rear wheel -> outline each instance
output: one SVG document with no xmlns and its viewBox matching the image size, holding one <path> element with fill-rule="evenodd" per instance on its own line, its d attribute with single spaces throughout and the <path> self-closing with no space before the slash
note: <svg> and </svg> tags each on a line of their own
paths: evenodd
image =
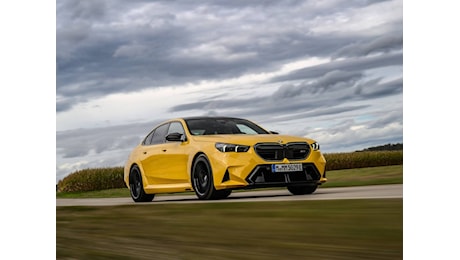
<svg viewBox="0 0 460 260">
<path fill-rule="evenodd" d="M 132 199 L 136 202 L 148 202 L 152 201 L 155 195 L 153 194 L 146 194 L 143 188 L 143 183 L 141 174 L 139 169 L 138 166 L 133 166 L 130 172 L 129 184 L 130 186 L 130 192 Z"/>
<path fill-rule="evenodd" d="M 294 195 L 300 195 L 311 194 L 316 191 L 318 185 L 317 184 L 313 184 L 313 185 L 292 186 L 288 186 L 287 189 Z"/>
<path fill-rule="evenodd" d="M 197 157 L 193 165 L 192 170 L 192 185 L 195 192 L 198 198 L 203 200 L 222 199 L 226 198 L 231 194 L 232 190 L 216 190 L 213 183 L 213 176 L 211 167 L 205 155 L 203 154 Z"/>
</svg>

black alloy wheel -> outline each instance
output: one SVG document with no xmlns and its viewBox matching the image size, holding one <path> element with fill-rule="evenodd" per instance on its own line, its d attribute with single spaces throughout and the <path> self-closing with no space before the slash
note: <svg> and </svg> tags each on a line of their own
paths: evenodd
<svg viewBox="0 0 460 260">
<path fill-rule="evenodd" d="M 193 165 L 192 172 L 192 185 L 198 198 L 206 200 L 207 199 L 211 199 L 215 190 L 213 184 L 213 180 L 212 171 L 206 156 L 202 154 L 197 157 Z"/>
<path fill-rule="evenodd" d="M 132 199 L 136 202 L 148 202 L 152 201 L 155 195 L 156 194 L 146 194 L 143 188 L 143 186 L 142 177 L 139 169 L 137 165 L 133 166 L 130 172 L 129 184 L 130 186 L 130 192 Z"/>
<path fill-rule="evenodd" d="M 224 199 L 228 197 L 232 192 L 232 190 L 230 189 L 222 189 L 224 190 L 219 190 L 215 191 L 215 196 L 212 198 L 217 200 L 221 199 Z"/>
<path fill-rule="evenodd" d="M 214 186 L 213 180 L 213 176 L 211 167 L 207 158 L 204 154 L 200 154 L 196 159 L 193 165 L 192 172 L 192 185 L 195 192 L 198 198 L 202 200 L 206 200 L 223 199 L 227 197 L 231 194 L 232 190 L 216 190 Z"/>
<path fill-rule="evenodd" d="M 287 186 L 287 189 L 294 195 L 300 195 L 311 194 L 316 191 L 316 190 L 318 186 L 317 184 L 311 184 L 311 185 L 293 186 Z"/>
</svg>

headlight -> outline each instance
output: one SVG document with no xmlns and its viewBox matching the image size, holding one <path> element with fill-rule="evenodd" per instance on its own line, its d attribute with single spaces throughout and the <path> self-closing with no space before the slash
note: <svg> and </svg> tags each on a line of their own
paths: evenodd
<svg viewBox="0 0 460 260">
<path fill-rule="evenodd" d="M 220 151 L 221 152 L 247 152 L 251 146 L 233 144 L 223 143 L 216 143 L 215 145 L 216 149 Z"/>
<path fill-rule="evenodd" d="M 315 151 L 320 150 L 320 145 L 316 142 L 315 142 L 311 144 L 312 149 Z"/>
</svg>

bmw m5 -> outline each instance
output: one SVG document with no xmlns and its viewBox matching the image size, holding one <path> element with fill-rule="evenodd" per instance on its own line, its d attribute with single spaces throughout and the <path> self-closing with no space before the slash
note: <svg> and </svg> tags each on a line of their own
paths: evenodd
<svg viewBox="0 0 460 260">
<path fill-rule="evenodd" d="M 319 185 L 327 181 L 325 169 L 326 161 L 320 150 L 320 145 L 315 141 L 308 138 L 277 134 L 266 130 L 255 123 L 245 119 L 226 117 L 189 117 L 169 120 L 160 124 L 152 130 L 130 154 L 124 168 L 124 181 L 130 191 L 132 199 L 136 202 L 151 202 L 157 193 L 171 193 L 193 191 L 199 199 L 223 199 L 229 196 L 232 190 L 271 187 L 286 187 L 293 195 L 312 194 Z"/>
</svg>

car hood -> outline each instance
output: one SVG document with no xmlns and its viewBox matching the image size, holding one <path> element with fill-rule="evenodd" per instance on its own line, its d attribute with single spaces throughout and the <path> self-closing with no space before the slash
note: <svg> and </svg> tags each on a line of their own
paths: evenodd
<svg viewBox="0 0 460 260">
<path fill-rule="evenodd" d="M 217 142 L 237 144 L 244 145 L 254 145 L 258 143 L 269 142 L 279 143 L 300 142 L 306 142 L 310 144 L 314 143 L 315 141 L 311 139 L 302 137 L 286 135 L 268 134 L 249 135 L 239 134 L 233 135 L 208 135 L 192 136 L 192 139 L 196 142 Z"/>
</svg>

